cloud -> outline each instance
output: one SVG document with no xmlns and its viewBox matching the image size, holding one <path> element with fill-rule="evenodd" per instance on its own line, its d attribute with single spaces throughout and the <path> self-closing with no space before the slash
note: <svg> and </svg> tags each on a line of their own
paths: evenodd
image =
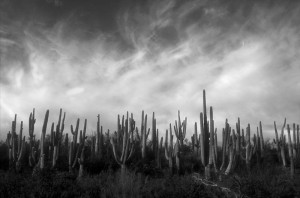
<svg viewBox="0 0 300 198">
<path fill-rule="evenodd" d="M 46 109 L 50 109 L 50 121 L 57 121 L 59 107 L 67 112 L 66 131 L 70 125 L 75 123 L 77 117 L 88 118 L 88 132 L 95 130 L 97 113 L 101 115 L 101 119 L 105 129 L 115 130 L 117 114 L 124 114 L 128 111 L 133 112 L 138 122 L 142 109 L 151 117 L 152 112 L 156 113 L 159 129 L 163 132 L 177 117 L 177 110 L 181 110 L 181 116 L 188 116 L 188 138 L 192 134 L 194 121 L 199 122 L 199 114 L 202 109 L 202 90 L 206 89 L 208 107 L 213 105 L 216 126 L 220 132 L 227 117 L 233 126 L 239 116 L 244 127 L 249 122 L 255 128 L 260 120 L 263 122 L 267 135 L 271 135 L 273 120 L 281 122 L 286 115 L 289 122 L 296 122 L 300 112 L 295 111 L 300 105 L 298 101 L 300 86 L 297 78 L 300 74 L 299 59 L 299 4 L 265 1 L 247 3 L 215 1 L 149 1 L 143 5 L 133 1 L 129 4 L 120 3 L 103 5 L 102 12 L 98 11 L 99 5 L 92 6 L 91 2 L 82 5 L 78 2 L 63 1 L 61 6 L 45 3 L 32 5 L 48 12 L 44 14 L 39 11 L 30 13 L 31 8 L 24 5 L 23 18 L 22 14 L 13 21 L 7 17 L 4 24 L 0 26 L 1 44 L 1 124 L 2 138 L 9 129 L 14 112 L 18 114 L 18 119 L 26 121 L 34 106 L 37 113 L 37 125 L 41 126 Z"/>
</svg>

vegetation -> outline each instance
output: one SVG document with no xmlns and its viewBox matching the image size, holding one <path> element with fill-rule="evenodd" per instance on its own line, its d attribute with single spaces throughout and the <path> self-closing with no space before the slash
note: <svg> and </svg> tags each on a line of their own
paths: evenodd
<svg viewBox="0 0 300 198">
<path fill-rule="evenodd" d="M 261 121 L 255 133 L 249 123 L 245 130 L 241 128 L 240 119 L 232 127 L 226 119 L 222 134 L 222 145 L 218 146 L 217 130 L 214 125 L 213 107 L 209 107 L 209 118 L 207 113 L 205 91 L 203 91 L 203 110 L 200 114 L 200 124 L 194 123 L 194 133 L 189 141 L 186 137 L 187 131 L 187 117 L 182 122 L 179 110 L 175 125 L 169 124 L 169 128 L 165 132 L 165 140 L 156 127 L 156 120 L 154 112 L 152 118 L 151 128 L 147 128 L 147 115 L 142 111 L 141 125 L 139 129 L 133 116 L 127 112 L 126 117 L 118 115 L 117 130 L 112 133 L 110 131 L 104 132 L 100 122 L 100 115 L 97 116 L 97 123 L 96 132 L 90 136 L 86 136 L 87 120 L 85 119 L 83 129 L 80 131 L 80 118 L 76 123 L 76 127 L 70 126 L 70 134 L 64 133 L 65 127 L 64 121 L 66 116 L 60 108 L 59 118 L 57 124 L 52 123 L 50 133 L 47 135 L 47 129 L 49 110 L 46 111 L 40 140 L 35 135 L 35 110 L 29 115 L 29 142 L 25 141 L 23 134 L 23 122 L 21 122 L 19 134 L 17 134 L 17 114 L 12 122 L 11 131 L 8 132 L 6 141 L 0 143 L 0 197 L 202 197 L 293 197 L 300 196 L 300 176 L 299 172 L 300 162 L 299 124 L 288 125 L 285 120 L 278 137 L 276 122 L 274 122 L 275 137 L 272 143 L 264 140 L 262 125 Z M 198 135 L 198 126 L 201 130 Z M 151 131 L 151 139 L 148 138 Z"/>
</svg>

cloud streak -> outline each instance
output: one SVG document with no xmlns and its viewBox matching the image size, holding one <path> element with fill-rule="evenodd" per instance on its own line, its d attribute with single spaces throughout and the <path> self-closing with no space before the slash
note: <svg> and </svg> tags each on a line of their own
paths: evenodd
<svg viewBox="0 0 300 198">
<path fill-rule="evenodd" d="M 270 126 L 274 120 L 281 122 L 286 115 L 289 122 L 299 122 L 300 70 L 300 41 L 299 37 L 300 27 L 300 4 L 279 1 L 227 2 L 217 1 L 149 1 L 144 5 L 131 0 L 128 4 L 120 3 L 103 5 L 113 14 L 104 13 L 101 15 L 89 2 L 80 7 L 78 3 L 72 3 L 64 0 L 59 8 L 47 3 L 33 4 L 32 7 L 49 10 L 44 14 L 39 12 L 31 14 L 25 9 L 22 16 L 13 21 L 7 17 L 0 27 L 1 57 L 1 137 L 9 130 L 14 113 L 18 113 L 20 119 L 25 121 L 33 107 L 37 108 L 38 123 L 42 123 L 43 114 L 49 107 L 51 111 L 50 120 L 56 121 L 60 106 L 67 112 L 67 126 L 74 122 L 77 117 L 89 119 L 89 131 L 96 129 L 96 115 L 100 112 L 104 128 L 115 129 L 116 114 L 124 114 L 127 110 L 133 113 L 139 122 L 141 110 L 145 110 L 149 116 L 154 111 L 157 117 L 158 125 L 162 133 L 167 128 L 169 122 L 174 122 L 178 110 L 188 117 L 189 129 L 189 137 L 192 132 L 193 121 L 199 122 L 199 114 L 202 109 L 202 89 L 206 89 L 208 105 L 214 106 L 216 125 L 220 132 L 226 117 L 233 124 L 240 117 L 244 127 L 248 122 L 256 126 L 261 119 L 268 135 L 272 134 Z M 13 6 L 7 15 L 14 10 Z M 31 20 L 38 15 L 39 19 Z M 0 9 L 7 8 L 3 4 Z"/>
</svg>

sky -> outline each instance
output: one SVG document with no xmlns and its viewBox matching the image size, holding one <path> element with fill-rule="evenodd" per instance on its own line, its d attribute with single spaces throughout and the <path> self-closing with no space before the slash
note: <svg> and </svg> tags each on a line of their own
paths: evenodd
<svg viewBox="0 0 300 198">
<path fill-rule="evenodd" d="M 202 110 L 202 90 L 206 89 L 207 107 L 213 106 L 215 124 L 220 136 L 226 117 L 233 127 L 240 116 L 243 129 L 250 122 L 253 133 L 261 120 L 265 137 L 274 137 L 273 122 L 277 122 L 278 127 L 282 126 L 285 116 L 289 124 L 300 122 L 300 2 L 287 0 L 162 0 L 0 0 L 0 138 L 5 138 L 15 114 L 18 115 L 18 130 L 21 119 L 24 121 L 24 134 L 28 137 L 28 117 L 34 107 L 36 112 L 36 134 L 40 133 L 46 109 L 50 110 L 48 133 L 50 129 L 50 122 L 57 122 L 60 107 L 66 112 L 65 132 L 69 133 L 71 124 L 75 125 L 77 117 L 81 119 L 81 129 L 84 118 L 88 120 L 88 133 L 95 132 L 98 113 L 105 130 L 116 130 L 117 114 L 124 115 L 127 111 L 132 112 L 139 127 L 142 109 L 150 117 L 155 111 L 159 133 L 164 134 L 170 123 L 174 124 L 179 109 L 182 119 L 187 116 L 188 130 L 186 138 L 190 139 L 195 122 L 199 123 L 199 115 Z"/>
</svg>

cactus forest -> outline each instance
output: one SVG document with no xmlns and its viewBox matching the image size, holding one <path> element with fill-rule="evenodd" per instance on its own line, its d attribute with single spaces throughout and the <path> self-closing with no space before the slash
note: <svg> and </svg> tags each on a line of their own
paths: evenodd
<svg viewBox="0 0 300 198">
<path fill-rule="evenodd" d="M 116 198 L 120 197 L 157 198 L 205 197 L 212 198 L 293 198 L 300 197 L 300 18 L 300 0 L 0 0 L 0 198 L 87 198 L 91 197 Z"/>
<path fill-rule="evenodd" d="M 187 136 L 188 119 L 178 111 L 178 117 L 164 130 L 157 128 L 155 113 L 149 116 L 144 111 L 137 117 L 127 111 L 125 115 L 117 115 L 117 131 L 103 131 L 103 123 L 101 123 L 101 115 L 96 115 L 97 125 L 93 134 L 87 136 L 86 131 L 88 119 L 80 119 L 74 120 L 74 125 L 65 126 L 66 113 L 60 108 L 57 123 L 48 123 L 50 111 L 46 110 L 44 119 L 35 117 L 35 108 L 29 115 L 29 126 L 28 130 L 23 129 L 23 122 L 15 116 L 5 142 L 1 146 L 1 168 L 7 171 L 0 180 L 24 177 L 44 183 L 54 183 L 66 180 L 62 187 L 54 192 L 54 184 L 39 187 L 42 191 L 35 192 L 37 197 L 52 196 L 70 197 L 87 195 L 91 197 L 154 197 L 177 196 L 166 190 L 175 184 L 177 188 L 182 188 L 191 197 L 205 196 L 210 197 L 249 197 L 261 195 L 265 197 L 284 197 L 285 193 L 296 196 L 299 189 L 295 182 L 299 181 L 300 154 L 299 129 L 299 124 L 290 123 L 285 119 L 280 125 L 274 120 L 274 133 L 272 141 L 265 140 L 261 121 L 256 127 L 248 124 L 246 128 L 241 128 L 240 117 L 233 124 L 224 119 L 224 128 L 217 129 L 214 125 L 214 110 L 212 106 L 208 108 L 206 98 L 206 93 L 203 89 L 203 108 L 199 115 L 199 122 L 189 123 L 194 126 L 191 138 Z M 21 185 L 17 182 L 9 184 L 15 186 L 9 186 L 2 181 L 0 193 L 1 197 L 8 196 L 25 196 Z M 250 182 L 252 177 L 262 179 L 255 182 L 264 182 L 273 187 L 272 191 L 278 190 L 273 195 L 266 186 L 251 186 L 256 184 Z M 80 186 L 91 185 L 85 192 L 67 188 L 75 184 Z M 264 180 L 282 180 L 277 184 L 270 184 Z M 43 122 L 42 128 L 35 128 L 36 122 Z M 251 192 L 250 188 L 254 188 L 257 192 Z M 160 183 L 164 186 L 156 186 L 155 183 Z M 117 180 L 119 185 L 113 189 L 112 185 L 117 185 Z M 182 185 L 182 181 L 187 182 L 186 186 Z M 265 179 L 263 172 L 268 172 Z M 41 131 L 40 136 L 35 134 Z M 43 194 L 44 190 L 49 194 Z M 217 133 L 219 129 L 222 133 Z"/>
</svg>

